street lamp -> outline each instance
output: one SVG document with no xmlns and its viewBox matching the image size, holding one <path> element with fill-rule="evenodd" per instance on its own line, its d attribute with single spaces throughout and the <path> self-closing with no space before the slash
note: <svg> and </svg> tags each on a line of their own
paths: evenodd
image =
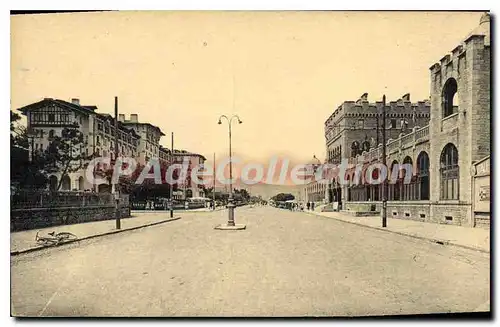
<svg viewBox="0 0 500 327">
<path fill-rule="evenodd" d="M 317 158 L 315 154 L 313 155 L 313 159 L 317 161 L 319 163 L 317 164 L 312 164 L 313 172 L 314 176 L 316 174 L 318 167 L 320 167 L 322 165 L 321 161 Z M 315 197 L 313 198 L 316 198 L 316 194 Z"/>
<path fill-rule="evenodd" d="M 230 179 L 230 190 L 228 202 L 228 220 L 227 225 L 220 225 L 216 227 L 216 229 L 229 230 L 236 230 L 245 229 L 247 226 L 240 224 L 236 225 L 234 221 L 234 210 L 235 206 L 233 202 L 232 174 L 232 146 L 231 142 L 232 134 L 232 123 L 234 118 L 240 125 L 242 122 L 238 115 L 234 115 L 229 118 L 225 115 L 220 115 L 218 122 L 219 125 L 222 124 L 222 118 L 224 118 L 228 123 L 229 147 L 229 157 Z"/>
<path fill-rule="evenodd" d="M 386 167 L 386 111 L 386 97 L 384 93 L 382 103 L 382 144 L 383 142 L 382 149 L 382 164 L 385 169 Z M 382 227 L 385 228 L 387 227 L 387 178 L 382 181 Z M 388 177 L 389 173 L 387 171 L 387 177 Z"/>
</svg>

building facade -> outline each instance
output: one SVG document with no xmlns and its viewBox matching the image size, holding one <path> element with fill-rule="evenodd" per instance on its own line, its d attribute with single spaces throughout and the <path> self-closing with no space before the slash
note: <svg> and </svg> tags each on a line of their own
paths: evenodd
<svg viewBox="0 0 500 327">
<path fill-rule="evenodd" d="M 368 94 L 364 93 L 357 101 L 344 101 L 325 122 L 325 131 L 327 163 L 340 165 L 342 158 L 347 158 L 351 164 L 355 157 L 361 154 L 379 146 L 382 142 L 382 100 L 371 104 L 368 100 Z M 415 103 L 410 102 L 410 94 L 405 94 L 399 99 L 387 104 L 385 126 L 387 139 L 394 139 L 405 133 L 412 131 L 414 127 L 427 125 L 430 118 L 430 102 L 426 100 Z M 347 187 L 342 185 L 332 178 L 325 190 L 325 197 L 328 202 L 343 202 L 348 201 L 349 195 Z"/>
<path fill-rule="evenodd" d="M 430 120 L 428 125 L 420 127 L 416 124 L 408 133 L 401 133 L 395 138 L 390 136 L 386 146 L 386 160 L 390 173 L 395 172 L 396 178 L 388 184 L 388 216 L 398 218 L 474 227 L 488 227 L 490 218 L 490 154 L 491 148 L 490 53 L 490 15 L 483 14 L 479 26 L 466 37 L 463 42 L 430 67 Z M 356 211 L 367 211 L 370 205 L 380 209 L 381 185 L 369 184 L 365 177 L 366 170 L 372 163 L 380 163 L 382 159 L 382 145 L 357 153 L 351 148 L 350 162 L 353 166 L 346 172 L 346 193 L 341 197 L 347 210 Z M 406 164 L 412 167 L 410 183 L 404 183 L 403 179 L 408 169 L 400 166 Z M 361 166 L 361 183 L 357 185 L 352 181 L 357 177 L 354 166 Z M 327 146 L 329 150 L 334 141 L 329 143 L 327 138 Z M 393 104 L 386 110 L 390 114 Z"/>
<path fill-rule="evenodd" d="M 119 114 L 119 121 L 126 127 L 135 131 L 140 137 L 137 147 L 137 156 L 134 156 L 142 166 L 152 158 L 160 158 L 160 138 L 165 135 L 159 127 L 146 122 L 139 122 L 138 114 L 130 114 L 130 119 L 126 120 L 124 114 Z"/>
<path fill-rule="evenodd" d="M 111 115 L 98 113 L 96 106 L 81 105 L 79 99 L 73 99 L 69 102 L 58 99 L 46 98 L 41 101 L 17 109 L 27 117 L 27 128 L 30 133 L 30 146 L 29 153 L 34 153 L 45 150 L 55 136 L 61 136 L 62 131 L 66 128 L 75 126 L 83 134 L 84 142 L 75 147 L 74 151 L 83 155 L 108 158 L 112 161 L 116 159 L 117 155 L 136 158 L 140 164 L 145 164 L 150 158 L 157 158 L 166 163 L 170 162 L 170 151 L 160 151 L 160 138 L 164 135 L 160 128 L 148 123 L 140 123 L 136 114 L 132 114 L 130 120 L 125 120 L 125 115 L 119 115 L 118 128 L 118 154 L 115 153 L 115 129 L 114 119 Z M 72 190 L 83 190 L 110 191 L 107 183 L 95 185 L 88 181 L 85 175 L 85 169 L 81 169 L 75 172 L 68 173 L 63 176 L 60 172 L 49 175 L 49 187 L 54 190 L 61 181 L 61 190 L 67 191 Z M 100 162 L 96 167 L 96 171 L 104 171 L 110 167 L 106 164 Z"/>
<path fill-rule="evenodd" d="M 187 161 L 188 165 L 187 174 L 186 179 L 182 183 L 178 183 L 177 190 L 175 198 L 181 200 L 189 198 L 205 197 L 205 188 L 203 184 L 194 182 L 191 177 L 192 170 L 203 166 L 206 159 L 204 156 L 196 153 L 192 153 L 184 150 L 174 150 L 174 163 L 181 164 Z M 203 180 L 202 176 L 198 175 L 198 180 Z"/>
</svg>

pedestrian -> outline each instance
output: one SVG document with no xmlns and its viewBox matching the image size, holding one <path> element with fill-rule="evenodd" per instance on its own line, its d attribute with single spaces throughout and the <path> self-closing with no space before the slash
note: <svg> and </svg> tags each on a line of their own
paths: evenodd
<svg viewBox="0 0 500 327">
<path fill-rule="evenodd" d="M 310 210 L 310 202 L 307 202 L 307 210 Z"/>
<path fill-rule="evenodd" d="M 311 202 L 311 210 L 314 211 L 315 206 L 315 202 Z"/>
</svg>

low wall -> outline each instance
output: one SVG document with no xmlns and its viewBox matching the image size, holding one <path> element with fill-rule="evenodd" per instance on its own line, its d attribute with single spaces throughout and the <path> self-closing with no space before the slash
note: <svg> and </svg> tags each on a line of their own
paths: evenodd
<svg viewBox="0 0 500 327">
<path fill-rule="evenodd" d="M 426 221 L 430 221 L 430 205 L 429 201 L 407 201 L 402 203 L 400 202 L 388 202 L 387 209 L 387 217 L 402 219 L 412 220 L 425 222 Z"/>
<path fill-rule="evenodd" d="M 38 229 L 55 226 L 66 225 L 88 222 L 115 219 L 115 206 L 87 206 L 85 207 L 67 207 L 45 208 L 19 209 L 11 209 L 11 232 L 34 229 Z M 121 208 L 121 217 L 126 218 L 130 217 L 130 208 L 127 206 Z"/>
<path fill-rule="evenodd" d="M 456 202 L 458 203 L 450 203 L 443 202 L 439 203 L 433 203 L 431 207 L 431 218 L 430 222 L 438 223 L 443 224 L 449 224 L 462 226 L 469 227 L 473 227 L 471 220 L 471 204 Z"/>
<path fill-rule="evenodd" d="M 473 227 L 471 220 L 471 204 L 457 201 L 451 202 L 409 201 L 387 201 L 387 217 L 391 218 L 412 220 L 426 222 L 455 225 L 469 227 Z M 366 201 L 364 202 L 347 202 L 345 205 L 347 211 L 366 213 L 371 211 L 382 212 L 382 202 L 378 201 Z M 486 219 L 489 219 L 489 215 L 484 215 L 480 218 L 484 218 L 479 223 L 480 227 L 487 225 Z M 376 210 L 371 210 L 373 205 Z"/>
<path fill-rule="evenodd" d="M 389 201 L 387 203 L 387 217 L 391 218 L 412 220 L 421 221 L 430 221 L 430 205 L 429 201 L 407 201 L 403 202 Z M 346 211 L 359 212 L 366 214 L 370 212 L 373 212 L 378 215 L 382 213 L 382 202 L 378 201 L 366 201 L 362 202 L 346 202 Z"/>
</svg>

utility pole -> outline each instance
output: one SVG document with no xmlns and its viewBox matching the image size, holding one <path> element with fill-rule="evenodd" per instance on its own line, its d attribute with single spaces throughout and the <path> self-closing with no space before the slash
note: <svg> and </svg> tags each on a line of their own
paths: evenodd
<svg viewBox="0 0 500 327">
<path fill-rule="evenodd" d="M 173 189 L 174 183 L 173 184 L 173 179 L 172 177 L 170 188 L 170 218 L 173 218 Z M 171 164 L 174 164 L 174 134 L 172 131 L 171 136 Z M 173 172 L 172 173 L 173 175 Z"/>
<path fill-rule="evenodd" d="M 382 112 L 382 164 L 384 168 L 387 171 L 386 178 L 383 179 L 382 186 L 382 227 L 387 227 L 387 181 L 390 172 L 385 168 L 387 167 L 386 162 L 386 97 L 384 93 L 383 97 Z"/>
<path fill-rule="evenodd" d="M 377 123 L 376 130 L 377 128 L 376 133 L 376 143 L 377 141 L 375 148 L 376 146 L 377 148 L 380 143 L 379 135 L 380 133 L 380 113 L 377 113 Z"/>
<path fill-rule="evenodd" d="M 213 209 L 215 210 L 216 205 L 215 198 L 216 182 L 216 178 L 215 161 L 215 154 L 214 152 L 213 161 L 213 189 L 212 193 L 213 197 Z"/>
<path fill-rule="evenodd" d="M 119 187 L 118 180 L 114 186 L 114 192 L 116 203 L 115 210 L 116 228 L 117 230 L 121 229 L 120 212 L 120 200 Z M 115 141 L 115 145 L 114 149 L 115 155 L 115 165 L 117 164 L 118 160 L 118 97 L 115 96 L 115 119 L 114 123 L 115 127 L 115 133 L 114 137 Z"/>
</svg>

